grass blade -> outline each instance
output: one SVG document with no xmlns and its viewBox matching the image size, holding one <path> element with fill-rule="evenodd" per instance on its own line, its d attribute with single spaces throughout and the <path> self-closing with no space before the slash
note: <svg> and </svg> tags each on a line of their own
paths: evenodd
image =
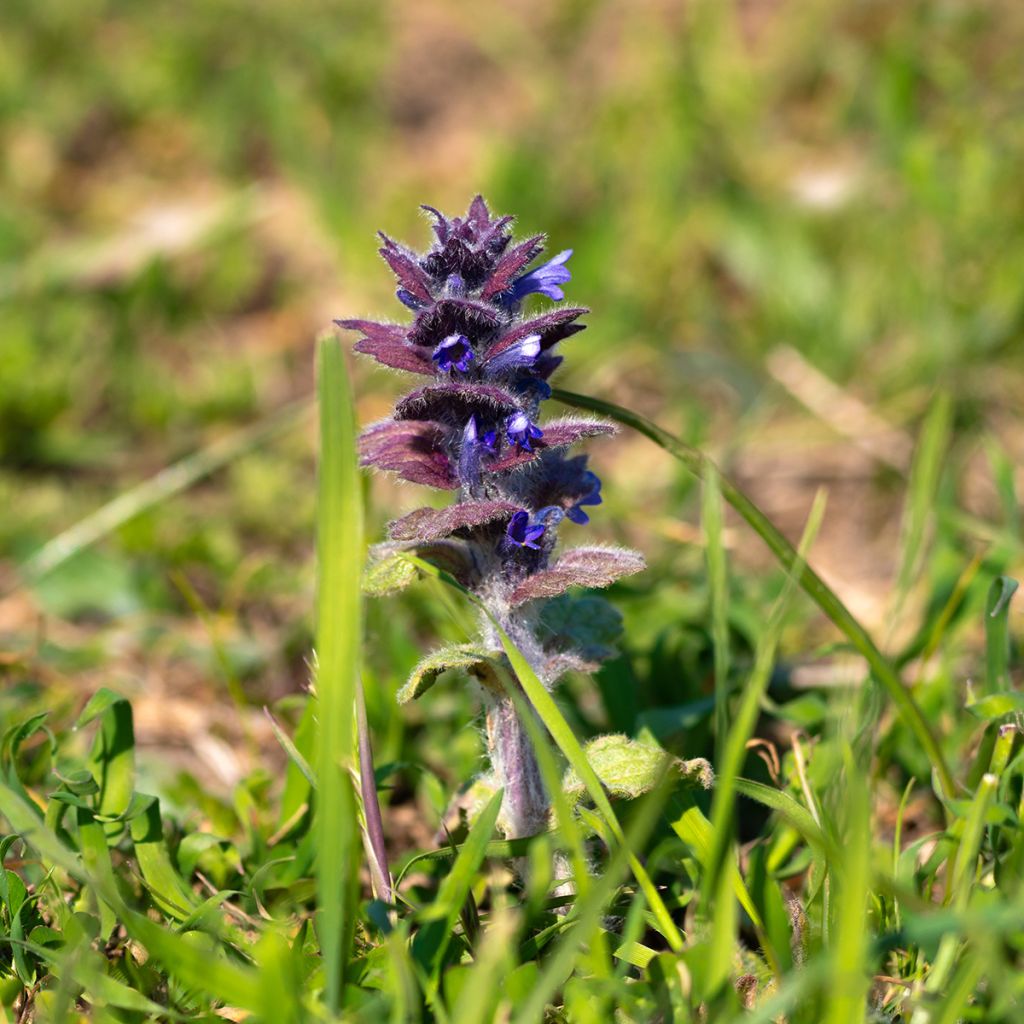
<svg viewBox="0 0 1024 1024">
<path fill-rule="evenodd" d="M 494 831 L 501 808 L 503 791 L 498 790 L 473 824 L 466 841 L 462 845 L 449 873 L 441 884 L 437 897 L 421 917 L 424 923 L 413 941 L 413 958 L 422 965 L 435 989 L 439 981 L 439 969 L 456 923 L 468 896 L 477 872 L 486 856 L 489 841 Z"/>
<path fill-rule="evenodd" d="M 941 748 L 920 708 L 894 669 L 865 629 L 815 571 L 805 564 L 800 567 L 796 577 L 798 583 L 862 655 L 928 756 L 945 793 L 952 796 L 956 790 L 955 783 Z M 636 430 L 664 449 L 701 480 L 705 478 L 712 464 L 707 457 L 640 415 L 612 403 L 555 388 L 553 397 L 568 405 L 600 413 Z M 721 494 L 764 541 L 783 567 L 792 572 L 800 561 L 796 550 L 753 501 L 726 477 L 719 475 Z"/>
<path fill-rule="evenodd" d="M 728 683 L 729 661 L 728 592 L 727 564 L 722 534 L 723 530 L 722 498 L 716 471 L 712 468 L 705 477 L 702 499 L 702 519 L 710 595 L 712 636 L 714 656 L 715 733 L 716 740 L 715 755 L 716 765 L 721 759 L 728 727 Z"/>
<path fill-rule="evenodd" d="M 355 886 L 360 833 L 350 772 L 354 764 L 354 704 L 360 655 L 362 616 L 360 581 L 364 558 L 362 497 L 356 455 L 356 431 L 351 389 L 339 342 L 329 338 L 319 342 L 318 385 L 320 416 L 319 495 L 317 513 L 317 694 L 319 713 L 317 744 L 318 789 L 315 803 L 314 826 L 317 856 L 318 931 L 325 972 L 325 999 L 330 1012 L 339 1010 L 344 983 L 344 968 L 354 927 L 357 894 Z"/>
<path fill-rule="evenodd" d="M 1017 581 L 1007 576 L 999 576 L 990 586 L 987 596 L 985 610 L 986 658 L 986 694 L 1003 693 L 1010 689 L 1009 670 L 1010 642 L 1008 619 L 1011 600 L 1019 585 Z"/>
</svg>

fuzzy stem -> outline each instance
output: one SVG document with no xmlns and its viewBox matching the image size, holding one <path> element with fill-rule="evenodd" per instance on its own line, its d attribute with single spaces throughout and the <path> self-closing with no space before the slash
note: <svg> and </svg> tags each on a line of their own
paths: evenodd
<svg viewBox="0 0 1024 1024">
<path fill-rule="evenodd" d="M 497 781 L 504 789 L 502 817 L 503 828 L 508 839 L 534 835 L 544 830 L 548 822 L 550 800 L 542 779 L 535 751 L 525 726 L 509 697 L 492 692 L 486 695 L 486 728 L 489 758 Z"/>
</svg>

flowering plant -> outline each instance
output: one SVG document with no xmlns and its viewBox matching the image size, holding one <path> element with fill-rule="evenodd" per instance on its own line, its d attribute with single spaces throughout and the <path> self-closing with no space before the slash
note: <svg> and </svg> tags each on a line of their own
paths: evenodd
<svg viewBox="0 0 1024 1024">
<path fill-rule="evenodd" d="M 400 589 L 416 574 L 404 553 L 413 553 L 448 572 L 478 597 L 485 610 L 479 642 L 443 648 L 422 660 L 399 695 L 401 701 L 420 696 L 445 669 L 461 668 L 478 681 L 485 707 L 490 773 L 480 782 L 505 791 L 500 824 L 508 838 L 532 835 L 547 826 L 550 806 L 531 741 L 512 699 L 492 669 L 503 658 L 494 623 L 501 626 L 548 689 L 570 669 L 591 670 L 610 653 L 621 621 L 612 607 L 595 596 L 568 597 L 571 586 L 602 587 L 645 567 L 639 552 L 593 544 L 555 554 L 558 531 L 567 523 L 583 526 L 590 521 L 586 510 L 601 503 L 601 480 L 588 468 L 586 455 L 570 455 L 568 449 L 583 438 L 614 433 L 611 423 L 586 418 L 541 419 L 540 407 L 552 392 L 547 381 L 563 360 L 556 347 L 585 328 L 577 322 L 587 309 L 563 306 L 534 316 L 523 315 L 521 303 L 534 293 L 561 303 L 571 249 L 529 269 L 543 251 L 544 235 L 513 243 L 510 216 L 494 217 L 478 195 L 464 217 L 449 218 L 430 207 L 436 242 L 420 255 L 384 236 L 380 253 L 397 277 L 397 297 L 414 315 L 408 324 L 343 319 L 338 325 L 362 333 L 354 348 L 387 366 L 431 379 L 399 400 L 391 417 L 366 429 L 359 440 L 362 463 L 416 483 L 456 492 L 456 501 L 444 508 L 422 507 L 390 524 L 389 541 L 375 548 L 366 588 L 378 594 Z"/>
</svg>

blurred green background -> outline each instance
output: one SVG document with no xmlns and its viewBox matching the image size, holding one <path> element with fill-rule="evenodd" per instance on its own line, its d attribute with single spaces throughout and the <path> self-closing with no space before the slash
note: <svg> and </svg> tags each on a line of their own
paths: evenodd
<svg viewBox="0 0 1024 1024">
<path fill-rule="evenodd" d="M 914 635 L 915 615 L 890 618 L 906 486 L 919 425 L 938 393 L 952 400 L 952 435 L 935 496 L 932 537 L 909 578 L 922 605 L 947 597 L 966 565 L 1001 543 L 1001 569 L 1021 568 L 1013 491 L 1024 451 L 1024 188 L 1024 7 L 1014 2 L 735 1 L 341 3 L 336 0 L 6 0 L 0 10 L 0 648 L 13 685 L 0 695 L 0 716 L 34 697 L 73 705 L 102 682 L 134 697 L 140 742 L 162 752 L 153 764 L 203 761 L 214 784 L 234 785 L 273 743 L 256 708 L 300 691 L 306 681 L 313 593 L 314 437 L 310 421 L 257 447 L 183 495 L 158 504 L 32 586 L 20 586 L 19 564 L 60 531 L 170 463 L 313 394 L 313 342 L 335 316 L 401 316 L 373 237 L 378 228 L 417 247 L 429 239 L 421 201 L 458 214 L 478 190 L 526 232 L 547 230 L 554 251 L 574 247 L 569 300 L 592 307 L 588 331 L 566 346 L 562 385 L 631 406 L 712 453 L 794 537 L 819 485 L 831 499 L 813 560 L 855 612 L 885 637 Z M 624 539 L 647 552 L 653 568 L 615 594 L 629 625 L 629 651 L 598 680 L 624 728 L 640 709 L 707 693 L 709 651 L 696 487 L 646 441 L 626 439 L 593 447 L 607 496 L 590 529 L 598 539 Z M 429 715 L 450 747 L 418 754 L 454 781 L 471 774 L 479 743 L 454 690 L 400 717 L 387 701 L 438 629 L 458 635 L 439 594 L 429 588 L 369 610 L 369 659 L 377 675 L 370 708 L 387 759 Z M 756 541 L 733 522 L 726 537 L 735 563 L 733 612 L 740 647 L 780 582 Z M 384 416 L 401 382 L 368 364 L 354 367 L 363 421 Z M 375 479 L 369 487 L 371 529 L 424 500 L 424 492 Z M 795 614 L 786 649 L 796 658 L 833 636 L 805 604 Z M 607 713 L 581 699 L 578 716 Z"/>
</svg>

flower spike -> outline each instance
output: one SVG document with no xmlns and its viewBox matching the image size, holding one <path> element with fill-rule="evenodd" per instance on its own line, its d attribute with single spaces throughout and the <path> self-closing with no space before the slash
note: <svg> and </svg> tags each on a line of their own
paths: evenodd
<svg viewBox="0 0 1024 1024">
<path fill-rule="evenodd" d="M 510 218 L 493 215 L 482 197 L 476 196 L 464 217 L 448 217 L 432 207 L 423 207 L 433 218 L 434 243 L 420 254 L 382 235 L 380 253 L 398 280 L 397 297 L 407 311 L 405 324 L 342 319 L 338 326 L 362 333 L 355 349 L 392 368 L 434 378 L 398 401 L 390 419 L 366 428 L 359 443 L 362 463 L 412 482 L 457 492 L 455 502 L 442 508 L 421 508 L 392 523 L 383 552 L 411 551 L 452 573 L 476 594 L 488 611 L 480 647 L 491 659 L 502 659 L 499 633 L 488 623 L 493 619 L 516 642 L 543 683 L 550 688 L 567 669 L 595 664 L 613 648 L 579 640 L 547 623 L 544 607 L 569 587 L 605 586 L 644 567 L 640 554 L 613 548 L 586 547 L 556 554 L 557 534 L 567 524 L 588 524 L 587 508 L 601 504 L 601 481 L 587 466 L 587 456 L 567 453 L 583 438 L 615 432 L 610 423 L 569 418 L 539 423 L 541 403 L 552 393 L 547 380 L 563 360 L 555 347 L 585 328 L 578 320 L 588 310 L 562 306 L 528 319 L 519 314 L 522 299 L 537 293 L 557 303 L 564 299 L 563 286 L 570 281 L 569 248 L 529 270 L 543 251 L 544 235 L 514 243 Z M 530 739 L 510 698 L 496 684 L 481 686 L 486 708 L 489 754 L 496 781 L 506 789 L 500 826 L 509 837 L 529 835 L 547 826 L 549 804 Z"/>
</svg>

